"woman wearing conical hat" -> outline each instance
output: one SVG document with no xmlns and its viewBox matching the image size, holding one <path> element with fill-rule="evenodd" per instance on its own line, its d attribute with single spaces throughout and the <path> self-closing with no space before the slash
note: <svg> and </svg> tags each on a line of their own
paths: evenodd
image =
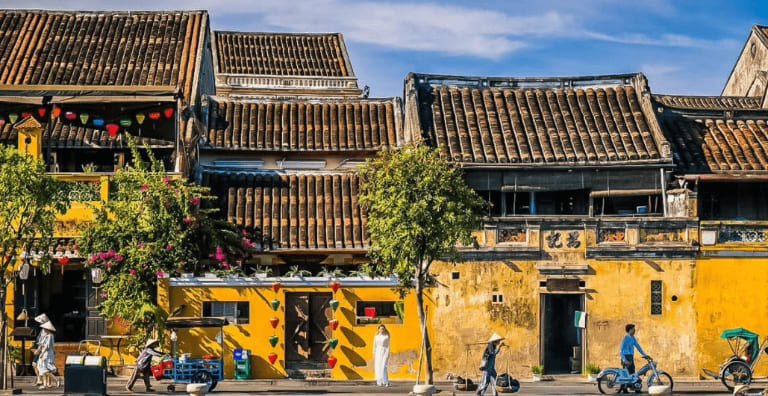
<svg viewBox="0 0 768 396">
<path fill-rule="evenodd" d="M 52 388 L 55 381 L 57 387 L 60 386 L 60 380 L 53 374 L 57 370 L 54 363 L 54 334 L 56 330 L 52 323 L 49 321 L 41 324 L 42 333 L 43 333 L 38 351 L 39 356 L 37 366 L 40 374 L 43 378 L 43 385 L 40 385 L 39 389 Z"/>
<path fill-rule="evenodd" d="M 483 395 L 485 392 L 487 387 L 490 385 L 494 395 L 498 395 L 495 385 L 497 374 L 495 367 L 495 359 L 504 344 L 501 340 L 505 339 L 496 333 L 494 333 L 490 338 L 487 346 L 483 354 L 480 369 L 483 372 L 481 382 L 477 390 L 477 395 Z"/>
</svg>

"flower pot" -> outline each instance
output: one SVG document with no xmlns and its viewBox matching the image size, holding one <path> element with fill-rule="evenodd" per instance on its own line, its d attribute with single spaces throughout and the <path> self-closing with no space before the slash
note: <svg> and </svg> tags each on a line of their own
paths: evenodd
<svg viewBox="0 0 768 396">
<path fill-rule="evenodd" d="M 536 382 L 541 381 L 541 375 L 539 374 L 533 374 L 532 377 L 533 377 L 533 381 Z"/>
<path fill-rule="evenodd" d="M 588 374 L 587 375 L 587 380 L 590 382 L 595 382 L 596 380 L 596 374 L 590 374 L 592 373 Z"/>
</svg>

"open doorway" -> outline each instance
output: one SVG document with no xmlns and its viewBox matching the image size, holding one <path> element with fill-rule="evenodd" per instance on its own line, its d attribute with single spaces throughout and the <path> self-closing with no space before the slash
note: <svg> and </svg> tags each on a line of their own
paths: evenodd
<svg viewBox="0 0 768 396">
<path fill-rule="evenodd" d="M 564 294 L 541 294 L 540 305 L 540 332 L 540 350 L 545 374 L 558 374 L 580 372 L 582 364 L 581 360 L 582 354 L 583 340 L 581 332 L 574 325 L 575 311 L 584 311 L 584 294 L 576 293 Z"/>
</svg>

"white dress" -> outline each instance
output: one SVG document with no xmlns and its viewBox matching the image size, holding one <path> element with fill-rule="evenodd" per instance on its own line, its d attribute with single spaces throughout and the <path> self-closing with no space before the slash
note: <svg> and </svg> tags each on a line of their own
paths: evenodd
<svg viewBox="0 0 768 396">
<path fill-rule="evenodd" d="M 56 370 L 54 362 L 54 336 L 51 332 L 42 337 L 41 342 L 39 347 L 42 351 L 38 359 L 38 368 L 40 375 L 41 375 L 47 372 L 52 372 Z"/>
<path fill-rule="evenodd" d="M 374 369 L 377 385 L 388 385 L 388 378 L 387 365 L 389 354 L 389 341 L 390 339 L 388 335 L 377 334 L 374 338 L 373 345 Z"/>
</svg>

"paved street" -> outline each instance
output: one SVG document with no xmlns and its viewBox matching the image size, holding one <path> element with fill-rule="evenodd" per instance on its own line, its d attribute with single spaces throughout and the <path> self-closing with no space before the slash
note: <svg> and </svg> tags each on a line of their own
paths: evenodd
<svg viewBox="0 0 768 396">
<path fill-rule="evenodd" d="M 229 396 L 250 394 L 265 395 L 321 395 L 325 396 L 344 395 L 365 395 L 369 396 L 398 394 L 403 395 L 410 393 L 413 382 L 395 382 L 388 388 L 378 387 L 369 382 L 334 381 L 258 380 L 250 381 L 224 381 L 219 384 L 214 393 Z M 600 394 L 595 384 L 585 382 L 574 376 L 566 376 L 562 378 L 557 378 L 553 381 L 541 382 L 523 382 L 518 395 L 595 395 Z M 675 384 L 675 395 L 730 395 L 720 382 L 708 381 L 681 381 Z M 23 388 L 23 393 L 34 394 L 63 394 L 63 388 L 44 391 L 38 390 L 29 382 L 16 382 L 17 387 Z M 111 377 L 108 382 L 110 395 L 130 395 L 123 390 L 125 379 Z M 449 382 L 438 382 L 437 387 L 442 391 L 439 395 L 465 395 L 470 396 L 474 393 L 455 391 Z M 152 382 L 158 395 L 174 394 L 165 390 L 170 381 Z M 140 381 L 134 389 L 136 394 L 145 394 L 143 385 Z M 183 396 L 184 386 L 177 386 L 175 394 Z"/>
</svg>

